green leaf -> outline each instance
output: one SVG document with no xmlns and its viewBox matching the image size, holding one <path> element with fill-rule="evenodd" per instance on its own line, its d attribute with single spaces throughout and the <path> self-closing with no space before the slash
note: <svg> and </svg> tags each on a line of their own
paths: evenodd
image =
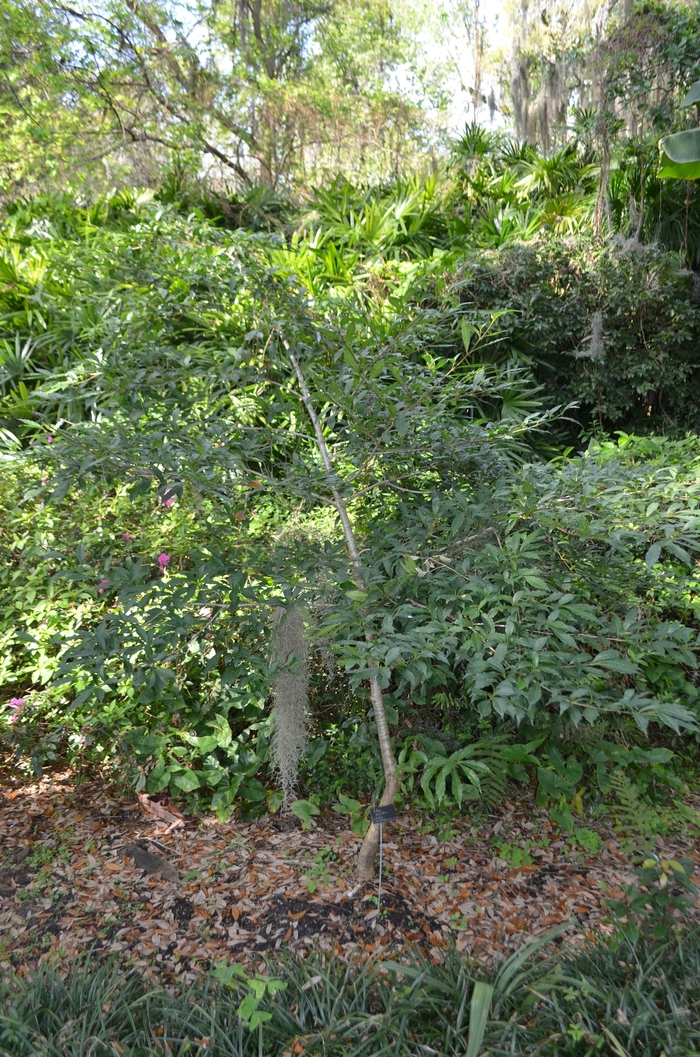
<svg viewBox="0 0 700 1057">
<path fill-rule="evenodd" d="M 252 1027 L 250 1023 L 251 1019 L 256 1012 L 260 1001 L 259 997 L 252 993 L 247 995 L 240 1004 L 238 1010 L 238 1015 L 245 1024 Z"/>
<path fill-rule="evenodd" d="M 682 547 L 673 541 L 667 540 L 664 545 L 665 549 L 676 557 L 686 565 L 691 567 L 692 561 L 690 554 Z"/>
<path fill-rule="evenodd" d="M 212 970 L 212 976 L 228 987 L 234 987 L 238 982 L 247 980 L 246 974 L 242 966 L 235 964 L 228 964 L 222 963 Z"/>
<path fill-rule="evenodd" d="M 262 1024 L 269 1022 L 272 1018 L 272 1014 L 267 1012 L 256 1010 L 250 1018 L 248 1026 L 252 1032 Z"/>
<path fill-rule="evenodd" d="M 218 747 L 227 748 L 232 744 L 232 731 L 227 716 L 220 714 L 216 714 L 213 721 L 214 732 L 213 736 L 217 739 L 216 743 Z"/>
<path fill-rule="evenodd" d="M 695 731 L 699 730 L 696 716 L 685 707 L 675 702 L 655 701 L 642 700 L 641 705 L 636 705 L 633 699 L 625 700 L 626 694 L 622 703 L 627 704 L 632 715 L 639 728 L 646 734 L 649 722 L 656 722 L 669 727 L 678 733 L 684 728 L 690 731 Z"/>
<path fill-rule="evenodd" d="M 305 800 L 297 800 L 290 805 L 292 811 L 302 822 L 302 829 L 309 830 L 312 828 L 312 816 L 319 815 L 320 811 L 319 807 L 311 801 Z"/>
<path fill-rule="evenodd" d="M 622 674 L 636 674 L 639 670 L 638 665 L 620 656 L 618 650 L 607 650 L 601 652 L 594 657 L 592 663 L 599 667 Z"/>
<path fill-rule="evenodd" d="M 198 749 L 203 754 L 210 754 L 220 743 L 218 737 L 210 735 L 202 736 L 196 736 L 186 733 L 183 736 L 189 743 Z"/>
<path fill-rule="evenodd" d="M 223 790 L 219 790 L 213 795 L 211 806 L 216 815 L 218 821 L 225 821 L 231 814 L 233 810 L 232 804 L 235 797 L 235 790 L 230 787 Z"/>
<path fill-rule="evenodd" d="M 477 328 L 471 324 L 466 319 L 462 319 L 460 327 L 460 330 L 465 352 L 468 353 L 473 335 L 477 332 Z"/>
<path fill-rule="evenodd" d="M 700 103 L 700 79 L 692 85 L 681 103 L 681 107 L 686 107 Z"/>
<path fill-rule="evenodd" d="M 368 596 L 368 593 L 355 588 L 346 592 L 345 592 L 347 597 L 354 601 L 364 602 Z"/>
<path fill-rule="evenodd" d="M 284 792 L 281 790 L 274 789 L 268 791 L 266 798 L 268 811 L 270 814 L 274 814 L 278 812 L 284 802 Z"/>
<path fill-rule="evenodd" d="M 469 1025 L 466 1057 L 479 1057 L 488 1021 L 489 1014 L 494 991 L 494 986 L 483 981 L 477 981 L 474 985 L 470 1005 Z"/>
<path fill-rule="evenodd" d="M 538 767 L 538 775 L 539 785 L 547 796 L 556 797 L 567 793 L 572 783 L 553 772 L 544 768 Z"/>
<path fill-rule="evenodd" d="M 553 807 L 550 811 L 550 818 L 563 830 L 568 834 L 574 833 L 574 822 L 572 814 L 567 808 L 557 809 Z"/>
<path fill-rule="evenodd" d="M 435 798 L 438 804 L 441 804 L 445 796 L 446 786 L 446 781 L 448 774 L 453 770 L 448 766 L 442 766 L 438 772 L 435 787 Z"/>
<path fill-rule="evenodd" d="M 267 790 L 258 780 L 249 778 L 240 788 L 241 797 L 246 800 L 252 802 L 259 802 L 267 799 Z"/>
<path fill-rule="evenodd" d="M 172 777 L 171 784 L 176 786 L 186 792 L 190 792 L 200 787 L 200 781 L 196 774 L 188 769 L 178 773 Z"/>
<path fill-rule="evenodd" d="M 328 744 L 323 738 L 318 738 L 312 741 L 306 753 L 305 763 L 309 770 L 313 770 L 325 754 L 327 750 Z"/>
<path fill-rule="evenodd" d="M 481 786 L 480 779 L 476 772 L 470 767 L 463 767 L 463 773 L 470 783 L 477 791 L 481 791 Z"/>
<path fill-rule="evenodd" d="M 659 143 L 661 159 L 660 163 L 661 167 L 659 175 L 665 178 L 696 179 L 700 176 L 700 128 L 695 128 L 682 131 L 662 138 Z"/>
<path fill-rule="evenodd" d="M 645 558 L 646 564 L 650 569 L 659 559 L 662 548 L 662 543 L 656 542 L 649 547 L 646 553 Z"/>
<path fill-rule="evenodd" d="M 387 721 L 390 725 L 396 725 L 399 720 L 399 713 L 397 708 L 389 702 L 385 700 L 384 705 L 385 713 Z"/>
<path fill-rule="evenodd" d="M 259 975 L 247 978 L 247 985 L 252 991 L 258 1001 L 260 1001 L 265 995 L 267 984 L 266 977 Z"/>
<path fill-rule="evenodd" d="M 152 794 L 161 791 L 169 784 L 171 776 L 171 771 L 166 766 L 165 762 L 160 760 L 149 774 L 147 780 L 146 785 L 147 793 Z"/>
<path fill-rule="evenodd" d="M 683 131 L 664 137 L 661 142 L 661 147 L 671 161 L 677 163 L 684 164 L 700 162 L 700 127 Z"/>
<path fill-rule="evenodd" d="M 345 794 L 341 793 L 339 795 L 339 802 L 333 805 L 332 808 L 337 812 L 351 814 L 363 808 L 360 802 L 349 797 Z"/>
<path fill-rule="evenodd" d="M 667 155 L 662 154 L 661 161 L 661 167 L 657 175 L 663 179 L 677 179 L 685 181 L 700 179 L 700 162 L 680 163 L 672 162 Z"/>
</svg>

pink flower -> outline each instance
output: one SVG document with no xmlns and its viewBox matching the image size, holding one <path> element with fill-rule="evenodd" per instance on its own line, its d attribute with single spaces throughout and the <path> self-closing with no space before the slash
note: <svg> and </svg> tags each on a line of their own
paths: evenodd
<svg viewBox="0 0 700 1057">
<path fill-rule="evenodd" d="M 19 720 L 19 713 L 25 703 L 25 699 L 21 697 L 19 698 L 12 698 L 9 703 L 9 708 L 13 710 L 15 714 L 11 716 L 11 722 L 16 724 Z"/>
<path fill-rule="evenodd" d="M 167 567 L 171 559 L 170 555 L 164 552 L 159 555 L 157 560 L 161 570 L 165 570 Z"/>
<path fill-rule="evenodd" d="M 43 486 L 44 485 L 48 482 L 48 478 L 49 477 L 45 476 L 41 478 L 41 482 Z"/>
<path fill-rule="evenodd" d="M 136 538 L 134 536 L 128 533 L 125 532 L 120 535 L 122 535 L 122 539 L 128 542 L 132 541 Z"/>
<path fill-rule="evenodd" d="M 54 439 L 53 435 L 50 434 L 46 436 L 47 443 L 51 443 L 55 440 Z"/>
<path fill-rule="evenodd" d="M 97 588 L 98 594 L 102 594 L 110 584 L 109 579 L 103 578 L 99 583 Z"/>
<path fill-rule="evenodd" d="M 161 502 L 162 506 L 167 507 L 172 506 L 175 501 L 176 497 L 176 493 L 170 488 L 166 488 L 164 492 L 161 497 Z"/>
</svg>

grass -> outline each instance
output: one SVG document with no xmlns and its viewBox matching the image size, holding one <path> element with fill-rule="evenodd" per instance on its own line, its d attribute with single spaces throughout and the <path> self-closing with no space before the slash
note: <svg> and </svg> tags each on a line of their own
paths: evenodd
<svg viewBox="0 0 700 1057">
<path fill-rule="evenodd" d="M 439 967 L 415 952 L 404 962 L 377 961 L 351 966 L 318 954 L 303 960 L 287 956 L 269 965 L 270 973 L 285 985 L 281 991 L 263 987 L 264 976 L 226 986 L 210 976 L 176 994 L 148 983 L 113 960 L 100 965 L 88 956 L 64 977 L 48 965 L 26 979 L 15 978 L 0 991 L 0 1054 L 4 1057 L 167 1057 L 278 1057 L 299 1054 L 315 1057 L 452 1055 L 504 1057 L 592 1057 L 600 1053 L 631 1057 L 688 1057 L 700 1053 L 700 931 L 684 932 L 660 944 L 643 939 L 633 946 L 620 936 L 607 945 L 601 937 L 584 948 L 558 947 L 556 938 L 538 950 L 523 949 L 487 976 L 479 965 L 451 950 Z M 247 1004 L 264 1015 L 259 1020 L 239 1016 L 246 995 L 256 1000 Z"/>
</svg>

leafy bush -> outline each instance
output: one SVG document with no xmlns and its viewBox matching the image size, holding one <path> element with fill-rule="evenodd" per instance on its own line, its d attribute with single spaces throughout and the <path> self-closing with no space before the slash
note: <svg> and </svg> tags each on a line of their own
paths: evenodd
<svg viewBox="0 0 700 1057">
<path fill-rule="evenodd" d="M 585 431 L 608 430 L 679 432 L 699 427 L 700 394 L 696 350 L 699 341 L 696 280 L 692 272 L 679 266 L 678 256 L 655 246 L 615 238 L 603 245 L 584 237 L 563 240 L 545 237 L 466 261 L 462 296 L 469 317 L 478 322 L 498 312 L 498 337 L 488 351 L 491 358 L 528 364 L 554 404 L 578 403 L 580 410 L 573 413 Z"/>
<path fill-rule="evenodd" d="M 586 454 L 542 462 L 532 452 L 550 421 L 522 370 L 501 357 L 506 338 L 464 307 L 427 257 L 414 274 L 385 251 L 383 286 L 357 271 L 345 291 L 330 283 L 311 298 L 292 267 L 274 265 L 283 245 L 275 236 L 231 232 L 126 191 L 86 211 L 53 200 L 15 211 L 5 225 L 5 260 L 11 280 L 0 294 L 6 319 L 32 353 L 6 382 L 2 544 L 7 560 L 2 574 L 3 699 L 24 704 L 3 710 L 0 733 L 6 746 L 37 770 L 56 757 L 114 766 L 140 788 L 186 795 L 224 815 L 238 804 L 251 814 L 277 805 L 269 751 L 270 612 L 300 602 L 310 611 L 311 703 L 332 702 L 333 722 L 318 716 L 327 755 L 312 758 L 300 798 L 371 796 L 380 772 L 365 684 L 376 675 L 419 790 L 457 808 L 468 787 L 492 804 L 507 781 L 538 773 L 540 796 L 568 830 L 591 770 L 604 797 L 614 769 L 624 767 L 647 800 L 646 773 L 673 787 L 671 760 L 622 754 L 618 745 L 664 729 L 693 738 L 697 715 L 697 618 L 695 561 L 700 549 L 696 440 L 595 442 Z M 302 358 L 356 525 L 366 589 L 359 590 L 337 532 L 328 477 L 321 469 L 288 358 L 288 346 Z M 537 751 L 504 767 L 493 757 L 469 785 L 465 751 L 481 721 L 488 736 L 503 723 L 510 754 L 537 741 Z M 351 224 L 353 195 L 340 185 L 319 200 L 314 230 L 298 259 Z M 440 734 L 446 698 L 454 702 L 453 746 L 421 761 L 411 726 L 418 711 L 432 711 Z M 566 261 L 542 244 L 533 248 L 543 290 L 562 282 Z M 404 218 L 433 208 L 432 190 L 415 185 Z M 586 258 L 599 272 L 624 270 L 634 267 L 608 251 Z M 400 218 L 392 205 L 384 236 L 390 248 Z M 413 234 L 444 230 L 427 213 Z M 364 235 L 351 252 L 375 253 Z M 554 308 L 542 324 L 553 343 Z M 661 312 L 653 283 L 647 311 Z"/>
</svg>

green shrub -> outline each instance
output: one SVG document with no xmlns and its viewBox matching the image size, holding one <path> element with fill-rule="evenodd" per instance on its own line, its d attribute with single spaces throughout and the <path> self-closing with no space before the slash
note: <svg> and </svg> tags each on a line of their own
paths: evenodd
<svg viewBox="0 0 700 1057">
<path fill-rule="evenodd" d="M 488 350 L 490 360 L 520 362 L 532 371 L 553 404 L 577 403 L 571 417 L 587 434 L 598 429 L 676 433 L 700 427 L 700 381 L 696 353 L 700 335 L 697 305 L 697 284 L 693 273 L 679 266 L 678 256 L 654 246 L 614 239 L 602 246 L 586 236 L 562 240 L 544 237 L 467 260 L 464 267 L 464 285 L 461 295 L 469 318 L 478 323 L 498 312 L 497 339 Z"/>
</svg>

